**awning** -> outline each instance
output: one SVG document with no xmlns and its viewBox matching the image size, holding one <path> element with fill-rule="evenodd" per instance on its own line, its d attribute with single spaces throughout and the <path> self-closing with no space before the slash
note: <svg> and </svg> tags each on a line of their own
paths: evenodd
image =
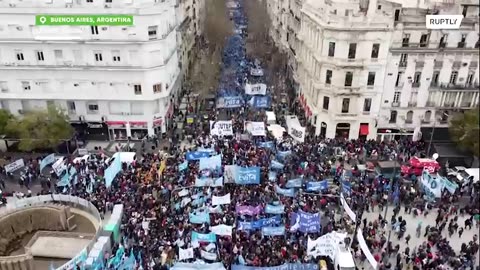
<svg viewBox="0 0 480 270">
<path fill-rule="evenodd" d="M 126 122 L 124 121 L 106 121 L 105 123 L 109 126 L 121 126 L 126 124 Z"/>
<path fill-rule="evenodd" d="M 365 136 L 369 134 L 369 128 L 368 124 L 361 124 L 360 127 L 359 135 L 361 136 Z"/>
</svg>

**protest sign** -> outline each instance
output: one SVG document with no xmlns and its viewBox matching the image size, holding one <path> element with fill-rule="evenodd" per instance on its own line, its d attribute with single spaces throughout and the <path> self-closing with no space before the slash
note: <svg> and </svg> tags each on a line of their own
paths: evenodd
<svg viewBox="0 0 480 270">
<path fill-rule="evenodd" d="M 211 232 L 217 235 L 226 236 L 231 236 L 232 234 L 232 230 L 233 228 L 234 227 L 222 224 L 216 226 L 210 227 Z"/>
<path fill-rule="evenodd" d="M 319 256 L 329 256 L 333 260 L 335 260 L 335 256 L 338 248 L 340 244 L 342 244 L 348 233 L 338 233 L 334 231 L 320 237 L 315 240 L 313 240 L 308 237 L 307 246 L 307 255 L 316 257 Z"/>
<path fill-rule="evenodd" d="M 212 198 L 212 205 L 214 206 L 219 205 L 230 204 L 231 199 L 230 197 L 230 193 L 227 193 L 229 194 L 220 197 L 214 196 Z"/>
<path fill-rule="evenodd" d="M 55 161 L 55 154 L 51 154 L 42 159 L 42 161 L 40 163 L 40 172 L 47 166 L 54 163 Z"/>
<path fill-rule="evenodd" d="M 318 213 L 313 214 L 305 212 L 301 210 L 300 210 L 296 213 L 292 213 L 290 219 L 290 226 L 291 224 L 290 230 L 291 232 L 300 231 L 304 233 L 312 233 L 320 231 L 321 224 L 320 223 L 320 214 Z"/>
<path fill-rule="evenodd" d="M 19 169 L 24 167 L 25 165 L 24 161 L 23 159 L 19 159 L 11 163 L 4 166 L 5 172 L 10 173 L 11 173 Z"/>
<path fill-rule="evenodd" d="M 277 215 L 269 218 L 265 218 L 254 221 L 246 222 L 248 221 L 238 221 L 237 226 L 237 230 L 242 231 L 246 231 L 260 229 L 264 227 L 280 225 L 282 221 L 281 217 Z"/>
<path fill-rule="evenodd" d="M 199 169 L 202 170 L 221 170 L 222 161 L 222 157 L 219 153 L 219 155 L 211 156 L 213 157 L 200 158 L 199 163 Z"/>
<path fill-rule="evenodd" d="M 246 121 L 244 125 L 244 130 L 249 132 L 252 136 L 266 136 L 266 133 L 265 126 L 264 122 L 256 122 Z"/>
<path fill-rule="evenodd" d="M 260 168 L 258 167 L 248 167 L 246 168 L 242 167 L 238 167 L 236 171 L 235 182 L 237 184 L 243 185 L 256 184 L 260 184 Z"/>
<path fill-rule="evenodd" d="M 285 209 L 284 205 L 278 204 L 280 205 L 274 205 L 268 204 L 265 208 L 265 213 L 270 214 L 283 214 L 285 210 Z"/>
<path fill-rule="evenodd" d="M 285 227 L 283 226 L 279 226 L 281 227 L 263 227 L 262 230 L 262 234 L 265 236 L 277 236 L 284 235 L 285 233 Z"/>
<path fill-rule="evenodd" d="M 210 133 L 211 135 L 222 136 L 233 136 L 233 125 L 231 120 L 227 121 L 210 121 Z"/>
<path fill-rule="evenodd" d="M 183 260 L 194 258 L 194 252 L 193 248 L 191 248 L 185 249 L 179 248 L 179 259 L 180 261 Z"/>
<path fill-rule="evenodd" d="M 267 87 L 267 85 L 265 84 L 248 84 L 248 82 L 245 86 L 245 94 L 250 95 L 266 95 Z"/>
</svg>

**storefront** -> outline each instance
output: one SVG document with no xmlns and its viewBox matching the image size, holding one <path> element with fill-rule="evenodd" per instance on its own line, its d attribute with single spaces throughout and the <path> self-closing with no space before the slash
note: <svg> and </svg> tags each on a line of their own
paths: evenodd
<svg viewBox="0 0 480 270">
<path fill-rule="evenodd" d="M 362 140 L 366 140 L 369 133 L 369 124 L 367 123 L 361 123 L 360 126 L 359 130 L 359 134 L 358 138 Z"/>
<path fill-rule="evenodd" d="M 108 127 L 108 132 L 110 141 L 111 140 L 127 140 L 128 138 L 126 122 L 124 121 L 107 121 L 106 123 Z"/>
<path fill-rule="evenodd" d="M 88 140 L 107 141 L 109 140 L 108 126 L 104 123 L 100 122 L 71 122 L 72 127 L 75 129 L 76 137 L 77 135 L 77 140 L 84 142 Z"/>
<path fill-rule="evenodd" d="M 147 136 L 148 136 L 148 123 L 145 121 L 130 121 L 129 124 L 130 124 L 131 136 L 132 140 L 140 140 Z"/>
<path fill-rule="evenodd" d="M 162 134 L 162 130 L 163 118 L 161 117 L 157 117 L 153 119 L 153 126 L 154 132 L 157 136 Z"/>
<path fill-rule="evenodd" d="M 413 130 L 397 129 L 384 129 L 380 128 L 378 129 L 377 130 L 377 141 L 386 141 L 399 140 L 403 137 L 409 137 L 409 139 L 413 139 L 414 132 Z"/>
</svg>

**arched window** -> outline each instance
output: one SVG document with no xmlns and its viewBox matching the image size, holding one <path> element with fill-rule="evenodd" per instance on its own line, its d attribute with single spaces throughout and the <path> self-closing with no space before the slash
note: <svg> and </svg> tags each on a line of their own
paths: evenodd
<svg viewBox="0 0 480 270">
<path fill-rule="evenodd" d="M 429 109 L 428 111 L 425 112 L 424 121 L 426 122 L 430 122 L 432 113 Z"/>
<path fill-rule="evenodd" d="M 392 109 L 390 116 L 389 124 L 390 123 L 396 123 L 397 117 L 397 111 L 393 110 Z"/>
<path fill-rule="evenodd" d="M 413 111 L 408 111 L 406 115 L 406 123 L 412 123 L 413 121 Z"/>
</svg>

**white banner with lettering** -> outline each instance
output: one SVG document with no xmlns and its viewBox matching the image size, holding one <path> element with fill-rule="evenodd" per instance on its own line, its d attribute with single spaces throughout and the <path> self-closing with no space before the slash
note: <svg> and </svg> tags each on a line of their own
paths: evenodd
<svg viewBox="0 0 480 270">
<path fill-rule="evenodd" d="M 377 264 L 378 264 L 368 247 L 363 236 L 362 231 L 363 230 L 358 230 L 357 233 L 357 239 L 359 243 L 360 247 L 368 261 L 370 262 L 371 266 L 375 269 L 377 269 Z"/>
<path fill-rule="evenodd" d="M 210 121 L 210 133 L 211 135 L 222 136 L 233 136 L 233 125 L 231 120 L 227 121 Z"/>
<path fill-rule="evenodd" d="M 266 136 L 266 133 L 265 126 L 264 122 L 256 122 L 246 121 L 244 126 L 244 130 L 248 131 L 252 136 Z"/>
<path fill-rule="evenodd" d="M 245 93 L 248 95 L 266 95 L 266 92 L 267 88 L 266 84 L 248 84 L 248 82 L 245 86 Z"/>
<path fill-rule="evenodd" d="M 231 236 L 232 234 L 232 230 L 233 228 L 234 227 L 222 224 L 216 226 L 210 227 L 211 232 L 217 235 L 226 236 Z"/>
<path fill-rule="evenodd" d="M 183 260 L 194 258 L 194 252 L 193 248 L 191 248 L 185 249 L 179 248 L 179 259 L 180 261 Z"/>
<path fill-rule="evenodd" d="M 212 198 L 212 205 L 214 206 L 219 205 L 230 204 L 231 200 L 230 193 L 228 194 L 220 197 L 214 196 Z"/>
<path fill-rule="evenodd" d="M 19 159 L 7 165 L 5 165 L 5 170 L 8 174 L 9 173 L 13 172 L 19 169 L 24 167 L 25 165 L 24 161 L 23 159 Z"/>
<path fill-rule="evenodd" d="M 207 252 L 203 250 L 201 250 L 201 257 L 207 260 L 213 261 L 217 260 L 217 254 L 212 252 Z"/>
<path fill-rule="evenodd" d="M 294 139 L 299 142 L 303 143 L 305 139 L 305 128 L 295 124 L 293 125 L 288 126 L 288 134 Z"/>
<path fill-rule="evenodd" d="M 320 237 L 315 240 L 308 238 L 307 247 L 307 255 L 316 257 L 319 256 L 329 256 L 333 260 L 335 260 L 335 257 L 338 247 L 344 240 L 348 233 L 338 233 L 335 231 L 332 232 L 324 235 Z"/>
</svg>

